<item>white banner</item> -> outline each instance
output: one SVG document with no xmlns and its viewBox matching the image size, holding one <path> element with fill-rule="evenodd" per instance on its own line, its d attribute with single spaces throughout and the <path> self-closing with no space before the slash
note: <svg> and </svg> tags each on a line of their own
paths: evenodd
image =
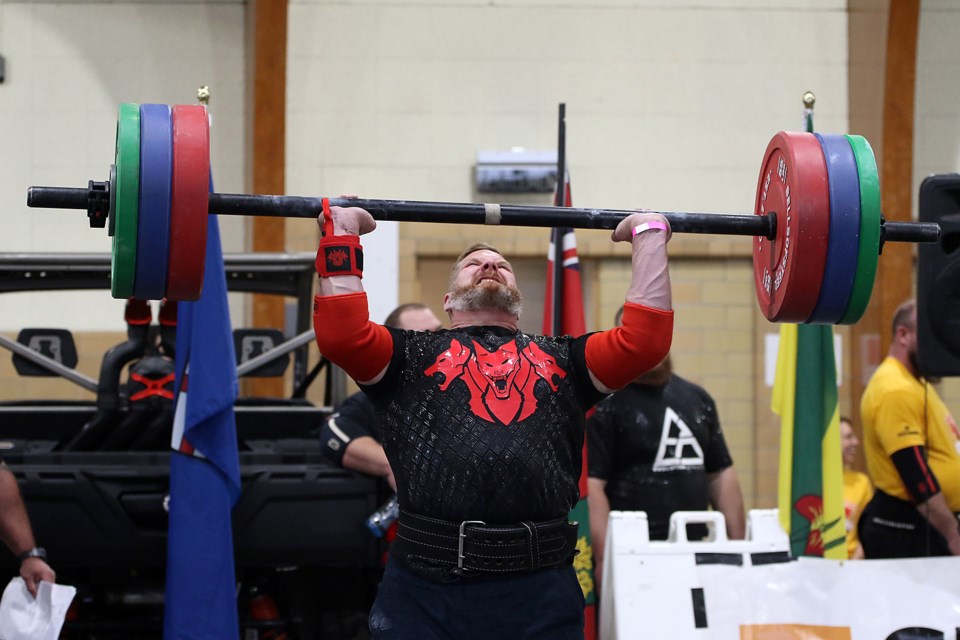
<svg viewBox="0 0 960 640">
<path fill-rule="evenodd" d="M 806 558 L 784 562 L 788 541 L 776 521 L 776 511 L 750 511 L 747 541 L 729 541 L 722 535 L 722 521 L 717 514 L 682 514 L 680 522 L 711 521 L 715 539 L 702 542 L 688 542 L 676 526 L 670 541 L 648 541 L 645 514 L 612 512 L 609 525 L 600 606 L 602 639 L 606 640 L 639 638 L 709 640 L 960 640 L 960 558 L 840 561 Z"/>
<path fill-rule="evenodd" d="M 697 572 L 705 603 L 705 638 L 722 640 L 960 640 L 960 557 L 895 560 L 840 561 L 806 558 L 786 563 L 752 567 L 700 566 Z M 679 632 L 675 637 L 692 638 L 697 636 Z"/>
</svg>

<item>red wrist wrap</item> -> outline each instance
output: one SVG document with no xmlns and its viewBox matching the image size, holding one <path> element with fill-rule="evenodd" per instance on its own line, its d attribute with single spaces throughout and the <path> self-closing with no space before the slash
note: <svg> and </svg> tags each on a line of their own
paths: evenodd
<svg viewBox="0 0 960 640">
<path fill-rule="evenodd" d="M 325 197 L 321 199 L 322 211 L 324 221 L 322 229 L 322 235 L 326 237 L 334 235 L 333 222 L 329 204 L 329 199 Z"/>
<path fill-rule="evenodd" d="M 354 275 L 362 278 L 363 262 L 363 254 L 359 236 L 351 235 L 327 235 L 320 240 L 315 264 L 316 270 L 320 277 L 326 277 L 348 275 Z"/>
</svg>

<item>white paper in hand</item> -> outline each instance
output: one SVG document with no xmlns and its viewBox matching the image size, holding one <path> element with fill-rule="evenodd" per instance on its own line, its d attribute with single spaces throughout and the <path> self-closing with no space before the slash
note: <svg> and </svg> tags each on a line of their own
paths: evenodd
<svg viewBox="0 0 960 640">
<path fill-rule="evenodd" d="M 0 605 L 0 640 L 57 640 L 64 621 L 67 610 L 76 592 L 75 587 L 44 582 L 39 583 L 38 593 L 36 599 L 29 593 L 22 578 L 16 577 L 11 580 L 4 591 Z"/>
</svg>

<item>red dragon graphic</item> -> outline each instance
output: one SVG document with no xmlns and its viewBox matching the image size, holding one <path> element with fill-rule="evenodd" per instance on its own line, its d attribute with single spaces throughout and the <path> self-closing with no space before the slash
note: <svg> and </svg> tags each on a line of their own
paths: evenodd
<svg viewBox="0 0 960 640">
<path fill-rule="evenodd" d="M 491 351 L 474 341 L 470 347 L 465 347 L 457 339 L 452 339 L 449 349 L 440 353 L 433 364 L 425 370 L 424 374 L 431 377 L 439 373 L 444 375 L 439 387 L 440 391 L 446 391 L 454 380 L 462 379 L 470 393 L 469 405 L 472 412 L 485 421 L 505 425 L 526 419 L 536 411 L 537 401 L 533 392 L 537 379 L 544 379 L 553 391 L 557 390 L 558 379 L 566 377 L 566 372 L 558 366 L 554 357 L 546 353 L 534 342 L 519 350 L 515 339 Z"/>
</svg>

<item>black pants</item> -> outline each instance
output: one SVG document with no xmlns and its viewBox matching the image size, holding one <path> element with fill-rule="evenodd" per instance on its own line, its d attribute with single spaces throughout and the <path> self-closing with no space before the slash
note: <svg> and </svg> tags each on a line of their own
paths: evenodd
<svg viewBox="0 0 960 640">
<path fill-rule="evenodd" d="M 554 568 L 505 577 L 464 579 L 449 583 L 438 583 L 427 580 L 402 567 L 391 559 L 387 564 L 381 586 L 370 614 L 370 629 L 374 639 L 407 640 L 535 640 L 583 640 L 584 597 L 573 567 Z"/>
<path fill-rule="evenodd" d="M 929 521 L 920 514 L 914 504 L 894 497 L 878 490 L 862 512 L 858 526 L 859 536 L 867 559 L 924 557 L 950 555 L 949 549 L 945 540 Z"/>
</svg>

